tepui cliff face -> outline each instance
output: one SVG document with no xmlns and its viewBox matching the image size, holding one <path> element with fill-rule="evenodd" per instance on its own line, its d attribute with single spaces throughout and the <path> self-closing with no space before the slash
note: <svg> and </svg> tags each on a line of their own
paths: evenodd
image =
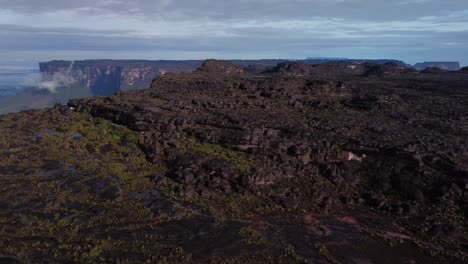
<svg viewBox="0 0 468 264">
<path fill-rule="evenodd" d="M 84 88 L 88 89 L 95 95 L 109 95 L 114 92 L 135 89 L 147 88 L 153 79 L 162 74 L 169 72 L 190 72 L 196 69 L 202 63 L 199 61 L 131 61 L 107 60 L 88 60 L 86 61 L 55 61 L 40 63 L 40 72 L 45 75 L 52 75 L 58 72 L 67 72 L 71 69 L 70 73 L 75 80 Z"/>
</svg>

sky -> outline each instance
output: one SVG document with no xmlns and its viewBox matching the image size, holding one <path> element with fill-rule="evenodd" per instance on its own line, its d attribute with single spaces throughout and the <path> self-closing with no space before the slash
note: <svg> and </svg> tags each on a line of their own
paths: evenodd
<svg viewBox="0 0 468 264">
<path fill-rule="evenodd" d="M 68 60 L 109 58 L 114 59 L 254 59 L 267 58 L 300 59 L 307 57 L 339 57 L 373 59 L 401 59 L 408 63 L 427 61 L 459 61 L 464 65 L 468 65 L 468 0 L 255 0 L 132 0 L 0 0 L 0 64 L 7 62 L 16 63 L 62 59 Z"/>
</svg>

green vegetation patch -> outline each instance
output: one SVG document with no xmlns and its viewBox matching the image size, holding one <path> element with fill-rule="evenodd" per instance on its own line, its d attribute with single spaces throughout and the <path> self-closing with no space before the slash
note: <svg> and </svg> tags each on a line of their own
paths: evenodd
<svg viewBox="0 0 468 264">
<path fill-rule="evenodd" d="M 229 148 L 217 144 L 205 143 L 201 143 L 195 142 L 188 146 L 190 150 L 199 152 L 207 154 L 213 157 L 231 162 L 235 164 L 238 169 L 242 172 L 246 172 L 250 170 L 255 167 L 255 161 L 251 158 L 247 157 L 245 153 L 238 151 L 233 150 Z"/>
<path fill-rule="evenodd" d="M 154 164 L 147 161 L 139 145 L 143 140 L 143 135 L 103 119 L 93 118 L 87 113 L 73 113 L 69 116 L 61 115 L 56 108 L 45 110 L 0 117 L 0 189 L 3 199 L 9 199 L 9 207 L 18 209 L 0 211 L 0 254 L 14 256 L 22 263 L 48 262 L 53 263 L 130 263 L 150 261 L 154 263 L 189 263 L 190 255 L 150 230 L 165 220 L 140 201 L 129 198 L 132 194 L 156 190 L 159 186 L 150 179 L 151 175 L 164 173 L 165 169 L 164 164 Z"/>
<path fill-rule="evenodd" d="M 208 212 L 217 219 L 222 220 L 229 218 L 250 218 L 259 215 L 270 213 L 276 211 L 281 211 L 282 207 L 275 203 L 267 197 L 245 194 L 234 193 L 228 194 L 216 193 L 208 199 L 199 196 L 195 197 L 193 201 L 204 210 Z"/>
<path fill-rule="evenodd" d="M 245 237 L 246 238 L 245 240 L 247 244 L 251 245 L 255 245 L 259 246 L 264 244 L 265 242 L 260 232 L 256 231 L 253 227 L 249 226 L 248 226 L 240 229 L 239 234 Z"/>
</svg>

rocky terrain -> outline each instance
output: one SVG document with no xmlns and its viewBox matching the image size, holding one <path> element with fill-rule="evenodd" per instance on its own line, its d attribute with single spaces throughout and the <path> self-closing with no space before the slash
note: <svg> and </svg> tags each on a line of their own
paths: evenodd
<svg viewBox="0 0 468 264">
<path fill-rule="evenodd" d="M 424 70 L 427 68 L 438 68 L 443 70 L 452 71 L 456 71 L 460 69 L 460 65 L 459 62 L 425 62 L 421 63 L 418 63 L 413 66 L 418 70 Z"/>
<path fill-rule="evenodd" d="M 342 62 L 313 65 L 300 62 L 282 62 L 275 66 L 246 66 L 223 61 L 207 60 L 193 73 L 168 73 L 153 80 L 150 89 L 117 93 L 111 96 L 72 100 L 67 105 L 0 116 L 0 263 L 465 263 L 468 259 L 467 223 L 468 209 L 468 74 L 466 70 L 455 72 L 434 71 L 422 72 L 391 62 L 383 64 Z"/>
</svg>

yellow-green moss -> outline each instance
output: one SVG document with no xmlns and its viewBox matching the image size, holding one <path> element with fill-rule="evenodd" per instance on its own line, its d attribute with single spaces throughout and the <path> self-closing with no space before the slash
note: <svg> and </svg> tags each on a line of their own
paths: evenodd
<svg viewBox="0 0 468 264">
<path fill-rule="evenodd" d="M 140 230 L 149 230 L 160 221 L 149 208 L 137 201 L 127 198 L 130 193 L 157 189 L 156 185 L 149 179 L 149 175 L 164 173 L 165 169 L 164 164 L 153 164 L 147 161 L 143 152 L 138 145 L 142 140 L 141 134 L 99 118 L 91 119 L 87 113 L 74 113 L 62 122 L 50 122 L 47 115 L 64 118 L 53 110 L 44 110 L 40 116 L 23 123 L 3 116 L 3 125 L 0 129 L 0 155 L 5 156 L 0 161 L 0 170 L 15 175 L 17 181 L 1 186 L 0 190 L 6 192 L 14 191 L 18 199 L 11 201 L 10 206 L 19 206 L 25 203 L 33 203 L 36 209 L 22 213 L 28 221 L 15 224 L 13 229 L 0 229 L 0 245 L 9 245 L 2 248 L 2 253 L 16 256 L 21 262 L 28 263 L 37 261 L 31 254 L 53 259 L 57 262 L 96 263 L 109 261 L 126 263 L 125 254 L 149 257 L 163 251 L 170 263 L 186 263 L 190 256 L 174 245 L 164 243 L 160 238 L 127 240 L 113 239 L 111 242 L 98 236 L 109 231 L 132 233 L 141 236 L 146 234 Z M 92 190 L 88 182 L 114 182 L 121 190 L 123 199 L 116 200 L 100 197 Z M 124 252 L 123 259 L 108 259 L 111 252 Z M 10 218 L 1 218 L 0 223 L 2 227 L 11 222 Z M 88 213 L 95 208 L 101 210 L 99 214 Z M 73 221 L 77 217 L 85 217 L 85 220 Z M 9 172 L 11 165 L 14 170 Z"/>
<path fill-rule="evenodd" d="M 261 234 L 250 226 L 248 226 L 240 229 L 239 234 L 245 237 L 246 237 L 246 243 L 250 245 L 258 245 L 256 246 L 263 245 L 265 242 Z"/>
<path fill-rule="evenodd" d="M 254 216 L 268 213 L 274 211 L 282 210 L 281 207 L 266 197 L 245 194 L 233 193 L 229 194 L 215 193 L 211 198 L 205 198 L 197 196 L 191 200 L 216 218 L 220 220 L 227 218 L 249 218 Z"/>
<path fill-rule="evenodd" d="M 224 160 L 229 161 L 235 164 L 238 169 L 242 172 L 250 171 L 255 165 L 255 161 L 247 156 L 244 152 L 236 151 L 220 145 L 208 143 L 202 143 L 194 142 L 187 147 L 191 150 L 207 154 L 216 158 Z"/>
</svg>

